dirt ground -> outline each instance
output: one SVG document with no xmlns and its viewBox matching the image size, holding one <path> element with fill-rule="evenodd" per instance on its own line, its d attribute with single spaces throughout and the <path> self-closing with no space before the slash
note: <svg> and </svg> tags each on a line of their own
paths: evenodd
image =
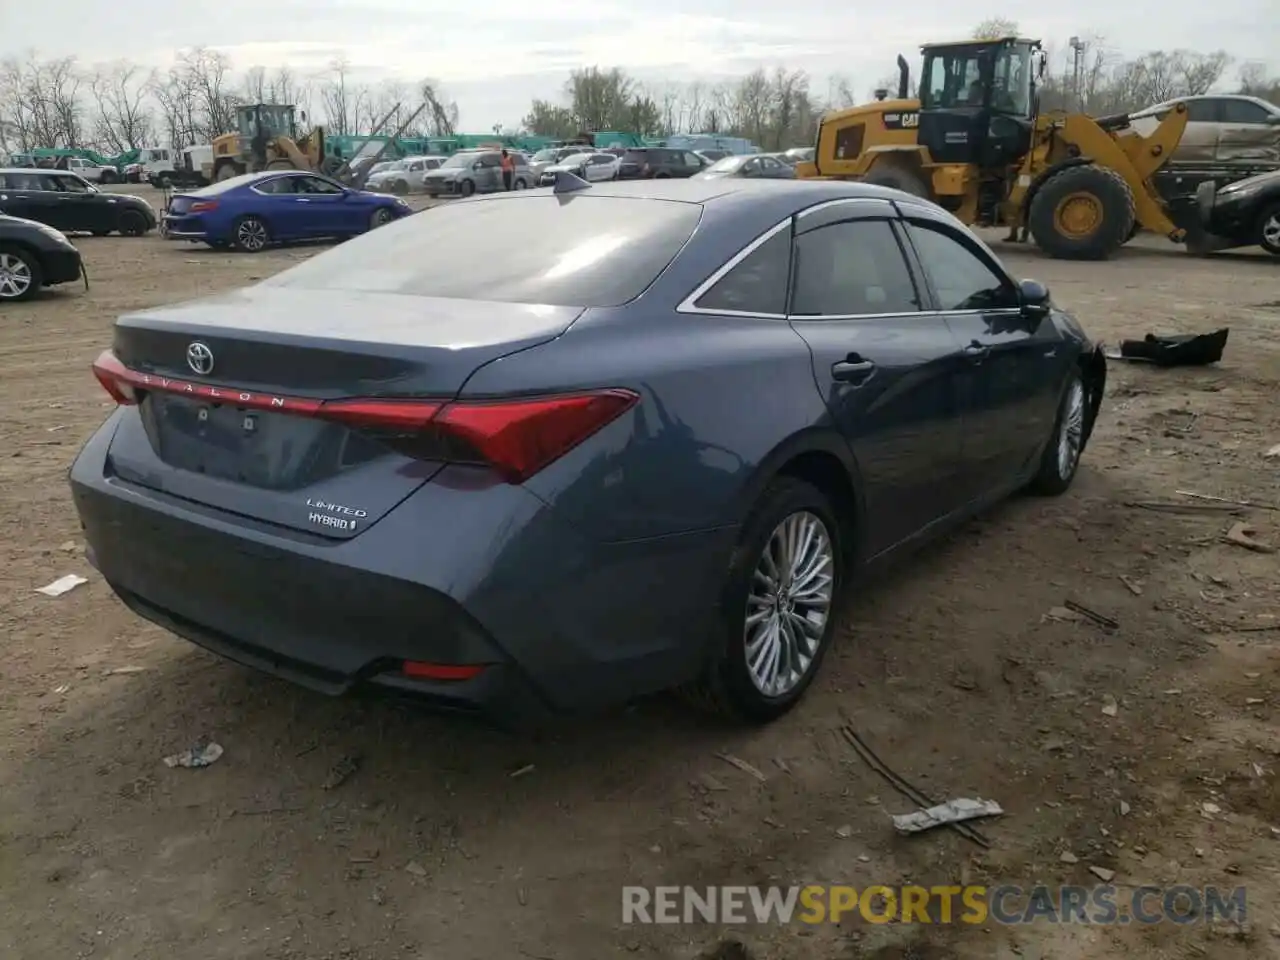
<svg viewBox="0 0 1280 960">
<path fill-rule="evenodd" d="M 688 958 L 738 935 L 760 960 L 1194 958 L 1244 960 L 1280 954 L 1280 557 L 1223 541 L 1232 524 L 1247 520 L 1260 540 L 1280 545 L 1280 513 L 1264 508 L 1170 513 L 1130 505 L 1136 500 L 1206 505 L 1177 491 L 1280 503 L 1280 403 L 1280 264 L 1258 253 L 1197 260 L 1161 241 L 1138 241 L 1110 264 L 1064 264 L 1002 247 L 1016 272 L 1044 280 L 1100 339 L 1231 327 L 1225 359 L 1215 367 L 1165 371 L 1113 362 L 1103 415 L 1074 488 L 1060 500 L 1016 500 L 926 551 L 896 574 L 851 592 L 839 643 L 806 703 L 768 730 L 726 729 L 661 698 L 536 738 L 516 737 L 378 702 L 332 701 L 219 660 L 129 614 L 87 564 L 64 477 L 75 452 L 111 407 L 88 370 L 121 311 L 217 292 L 269 274 L 313 253 L 302 247 L 249 258 L 149 238 L 81 240 L 93 289 L 65 288 L 0 313 L 0 638 L 0 957 L 22 959 L 207 960 Z M 858 918 L 824 926 L 623 926 L 623 884 L 1094 883 L 1091 866 L 1112 870 L 1122 891 L 1142 884 L 1247 887 L 1247 923 L 1131 925 L 871 925 Z M 932 795 L 994 797 L 1007 815 L 982 823 L 990 851 L 943 830 L 901 839 L 888 818 L 912 808 L 836 734 L 844 716 L 892 767 Z M 161 760 L 205 736 L 226 748 L 222 760 L 204 770 L 168 769 Z M 1116 620 L 1117 629 L 1055 617 L 1069 599 Z M 35 589 L 71 572 L 90 582 L 55 600 Z M 722 753 L 748 762 L 764 779 L 722 760 Z"/>
</svg>

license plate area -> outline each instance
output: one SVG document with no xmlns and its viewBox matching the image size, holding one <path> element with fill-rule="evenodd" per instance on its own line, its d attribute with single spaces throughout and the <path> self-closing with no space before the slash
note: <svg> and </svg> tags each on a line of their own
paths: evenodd
<svg viewBox="0 0 1280 960">
<path fill-rule="evenodd" d="M 293 490 L 315 483 L 378 454 L 367 441 L 338 424 L 276 411 L 265 411 L 165 393 L 154 393 L 144 396 L 141 405 L 144 423 L 156 454 L 168 465 L 214 478 L 271 490 Z"/>
</svg>

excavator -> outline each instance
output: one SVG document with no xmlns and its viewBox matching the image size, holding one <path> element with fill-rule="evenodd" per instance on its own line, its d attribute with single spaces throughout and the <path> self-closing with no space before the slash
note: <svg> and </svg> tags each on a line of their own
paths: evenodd
<svg viewBox="0 0 1280 960">
<path fill-rule="evenodd" d="M 293 169 L 308 170 L 333 175 L 343 166 L 341 159 L 326 152 L 324 127 L 318 125 L 303 136 L 298 137 L 295 105 L 259 104 L 237 107 L 237 132 L 224 134 L 213 140 L 213 166 L 211 179 L 218 181 L 245 173 L 271 169 Z"/>
<path fill-rule="evenodd" d="M 923 45 L 923 70 L 918 98 L 910 98 L 909 64 L 899 55 L 899 88 L 895 99 L 878 90 L 876 102 L 829 113 L 819 123 L 814 160 L 798 165 L 797 177 L 857 180 L 896 188 L 939 204 L 969 225 L 1007 227 L 1012 241 L 1031 240 L 1050 257 L 1078 260 L 1105 260 L 1142 229 L 1162 234 L 1175 242 L 1188 242 L 1188 231 L 1174 217 L 1191 226 L 1195 218 L 1168 209 L 1150 180 L 1171 156 L 1181 140 L 1188 119 L 1186 105 L 1178 102 L 1149 136 L 1138 135 L 1125 115 L 1095 118 L 1083 113 L 1040 112 L 1039 89 L 1047 59 L 1040 41 L 1014 37 Z"/>
</svg>

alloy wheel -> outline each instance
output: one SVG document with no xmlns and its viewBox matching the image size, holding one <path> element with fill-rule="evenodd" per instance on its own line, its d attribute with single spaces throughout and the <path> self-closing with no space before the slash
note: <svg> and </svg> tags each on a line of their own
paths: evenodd
<svg viewBox="0 0 1280 960">
<path fill-rule="evenodd" d="M 237 226 L 237 241 L 244 249 L 255 252 L 263 249 L 267 242 L 267 233 L 265 224 L 255 218 L 248 218 Z"/>
<path fill-rule="evenodd" d="M 1074 380 L 1071 385 L 1063 411 L 1058 440 L 1058 467 L 1060 476 L 1064 481 L 1071 477 L 1078 462 L 1082 446 L 1084 427 L 1084 389 L 1080 380 Z"/>
<path fill-rule="evenodd" d="M 796 688 L 806 677 L 818 652 L 832 608 L 835 565 L 833 542 L 824 522 L 816 514 L 802 510 L 781 520 L 767 542 L 753 573 L 748 594 L 744 633 L 746 663 L 753 685 L 767 697 L 782 697 Z"/>
<path fill-rule="evenodd" d="M 0 253 L 0 298 L 7 299 L 17 299 L 27 293 L 31 286 L 33 279 L 29 265 L 19 257 L 6 253 Z"/>
<path fill-rule="evenodd" d="M 1262 227 L 1261 236 L 1263 244 L 1271 250 L 1280 250 L 1280 211 L 1277 211 L 1267 218 Z"/>
</svg>

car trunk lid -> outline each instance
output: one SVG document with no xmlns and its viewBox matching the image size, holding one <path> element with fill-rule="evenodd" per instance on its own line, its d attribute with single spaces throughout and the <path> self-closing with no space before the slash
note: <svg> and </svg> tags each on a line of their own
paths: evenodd
<svg viewBox="0 0 1280 960">
<path fill-rule="evenodd" d="M 138 415 L 123 417 L 111 447 L 111 469 L 124 480 L 175 497 L 269 523 L 336 538 L 355 537 L 436 474 L 445 461 L 404 453 L 398 430 L 419 426 L 456 397 L 471 373 L 488 362 L 559 336 L 581 312 L 580 308 L 452 300 L 379 293 L 354 294 L 261 285 L 219 297 L 126 315 L 115 324 L 114 350 L 99 360 L 94 372 L 119 401 L 138 404 Z"/>
</svg>

